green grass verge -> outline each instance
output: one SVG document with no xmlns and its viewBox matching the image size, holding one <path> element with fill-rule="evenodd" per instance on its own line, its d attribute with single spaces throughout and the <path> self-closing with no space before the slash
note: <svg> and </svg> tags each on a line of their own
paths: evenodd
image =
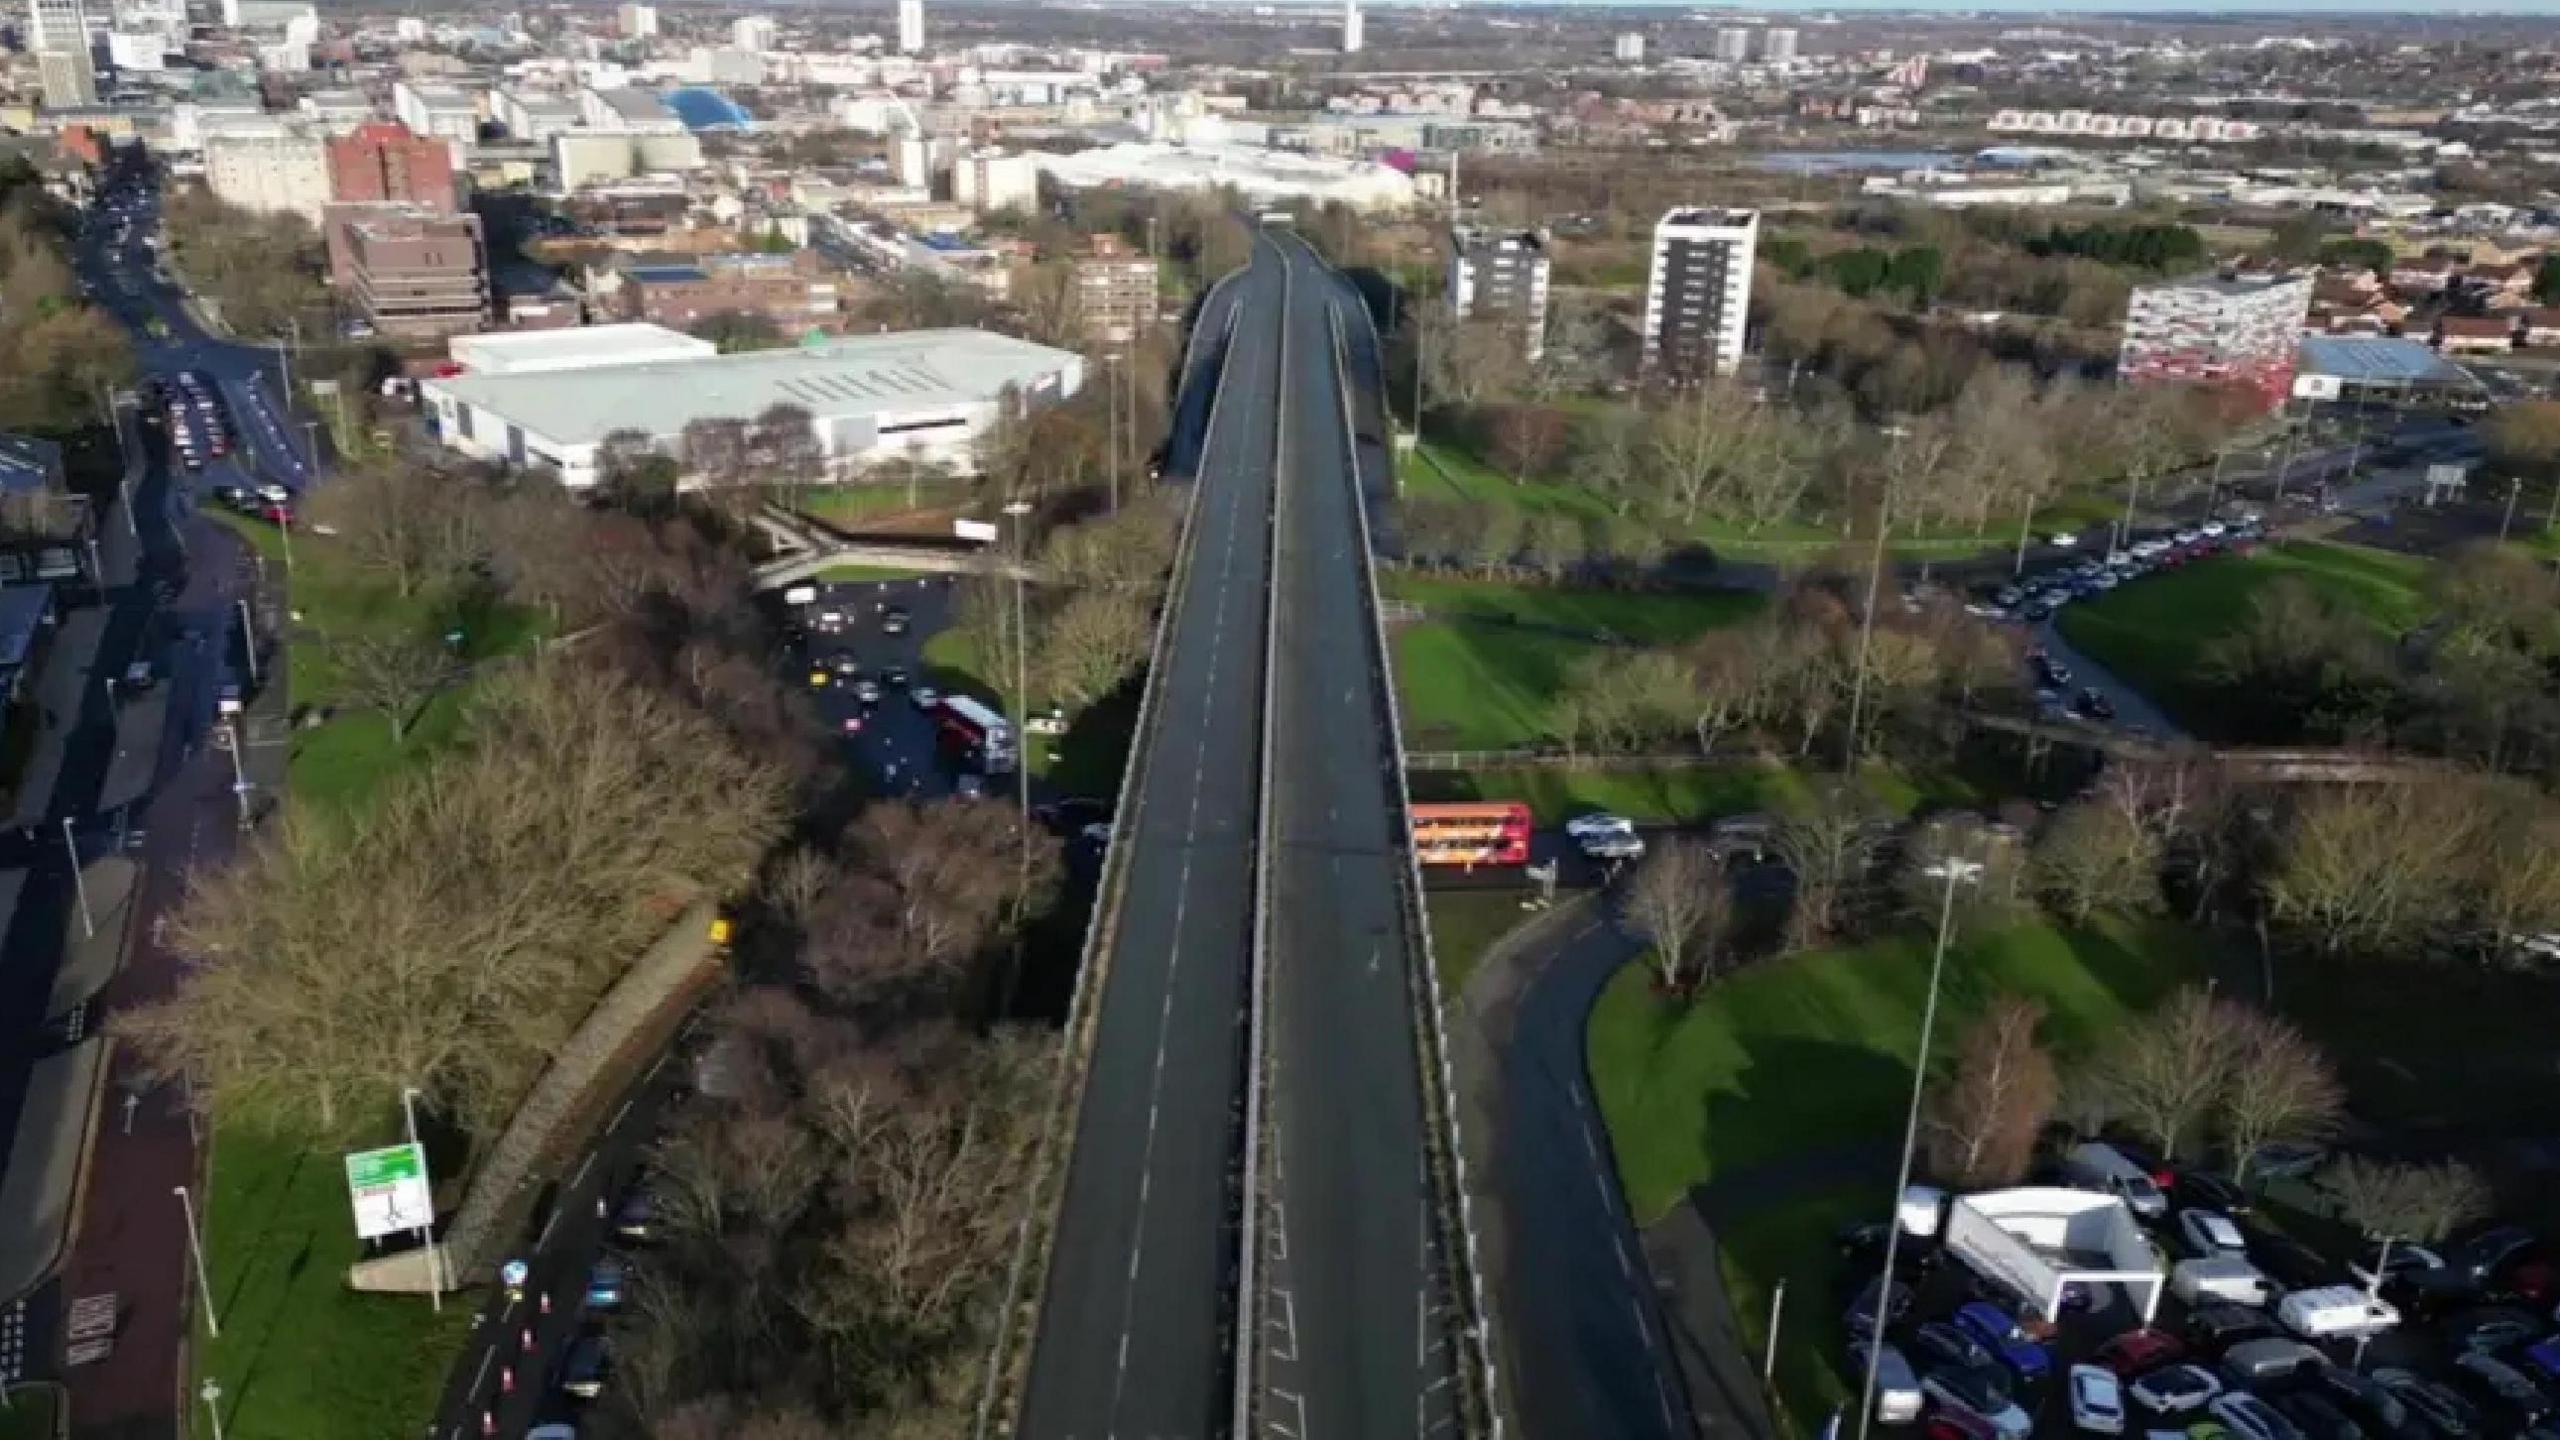
<svg viewBox="0 0 2560 1440">
<path fill-rule="evenodd" d="M 401 595 L 327 539 L 304 532 L 292 541 L 289 570 L 285 538 L 277 528 L 220 511 L 210 511 L 255 549 L 272 574 L 283 574 L 296 619 L 287 637 L 291 655 L 290 695 L 295 708 L 341 705 L 343 681 L 328 649 L 331 639 L 406 631 L 437 636 L 460 630 L 459 659 L 476 668 L 531 650 L 548 628 L 543 615 L 527 607 L 497 603 L 476 592 Z M 345 708 L 323 725 L 294 732 L 289 780 L 297 800 L 328 805 L 357 803 L 383 781 L 447 748 L 459 737 L 474 679 L 468 679 L 430 701 L 395 745 L 386 716 Z"/>
<path fill-rule="evenodd" d="M 1132 743 L 1145 679 L 1141 672 L 1110 694 L 1071 715 L 1064 735 L 1031 735 L 1025 748 L 1030 774 L 1065 795 L 1109 798 L 1116 794 Z M 985 678 L 996 667 L 984 665 L 966 633 L 947 629 L 929 636 L 922 648 L 924 679 L 947 692 L 968 693 L 1010 715 L 1012 702 L 1008 689 Z"/>
<path fill-rule="evenodd" d="M 1846 1337 L 1840 1325 L 1835 1282 L 1840 1271 L 1834 1238 L 1848 1224 L 1879 1217 L 1886 1197 L 1882 1189 L 1863 1187 L 1820 1190 L 1725 1221 L 1716 1231 L 1721 1265 L 1738 1327 L 1748 1352 L 1755 1357 L 1766 1353 L 1772 1296 L 1782 1282 L 1787 1288 L 1774 1376 L 1780 1433 L 1809 1436 L 1850 1394 L 1841 1368 Z"/>
<path fill-rule="evenodd" d="M 1564 480 L 1515 481 L 1467 450 L 1449 443 L 1432 443 L 1404 453 L 1398 465 L 1403 494 L 1457 498 L 1510 505 L 1525 513 L 1562 512 L 1594 523 L 1611 519 L 1609 507 L 1593 493 Z M 1702 519 L 1679 526 L 1667 539 L 1703 544 L 1725 559 L 1807 562 L 1848 541 L 1837 525 L 1789 519 L 1754 528 L 1711 519 Z M 1951 559 L 2014 547 L 2021 515 L 1993 516 L 1983 528 L 1941 529 L 1888 536 L 1891 552 L 1915 559 Z M 2091 527 L 2120 512 L 2121 496 L 2076 491 L 2039 509 L 2033 520 L 2037 532 Z"/>
<path fill-rule="evenodd" d="M 841 526 L 866 524 L 914 514 L 950 512 L 967 508 L 978 497 L 978 486 L 972 480 L 922 480 L 913 485 L 885 482 L 788 489 L 779 493 L 783 503 L 827 524 Z"/>
<path fill-rule="evenodd" d="M 340 1158 L 215 1124 L 204 1239 L 222 1337 L 195 1346 L 197 1380 L 214 1377 L 224 1388 L 224 1434 L 232 1440 L 409 1440 L 431 1413 L 452 1361 L 469 1330 L 473 1306 L 451 1302 L 437 1315 L 423 1298 L 355 1294 L 345 1283 L 347 1267 L 365 1253 L 353 1233 Z"/>
<path fill-rule="evenodd" d="M 2379 629 L 2396 635 L 2418 625 L 2429 609 L 2424 585 L 2432 563 L 2422 558 L 2360 546 L 2328 542 L 2299 542 L 2260 549 L 2252 554 L 2215 556 L 2120 588 L 2100 598 L 2066 607 L 2056 620 L 2066 640 L 2165 707 L 2180 723 L 2207 735 L 2218 733 L 2216 701 L 2199 671 L 2208 646 L 2244 625 L 2259 594 L 2281 579 L 2293 579 L 2370 620 Z"/>
<path fill-rule="evenodd" d="M 1748 618 L 1765 603 L 1758 596 L 1722 593 L 1605 591 L 1395 575 L 1384 580 L 1386 598 L 1423 606 L 1430 618 L 1395 626 L 1391 639 L 1407 744 L 1418 750 L 1488 750 L 1530 745 L 1546 737 L 1548 713 L 1577 665 L 1608 648 L 1595 632 L 1647 645 L 1670 645 Z"/>
<path fill-rule="evenodd" d="M 1588 1022 L 1589 1063 L 1631 1207 L 1643 1223 L 1659 1217 L 1695 1183 L 1847 1144 L 1891 1138 L 1900 1120 L 1928 971 L 1929 938 L 1915 932 L 1771 961 L 1715 986 L 1692 1004 L 1674 1004 L 1654 995 L 1647 970 L 1631 965 L 1604 993 Z M 2075 933 L 2027 922 L 1988 936 L 1960 936 L 1950 953 L 1938 1037 L 1941 1054 L 1993 993 L 2033 996 L 2047 1004 L 2046 1038 L 2063 1052 L 2078 1050 L 2199 972 L 2195 937 L 2173 924 L 2109 922 Z"/>
<path fill-rule="evenodd" d="M 1432 939 L 1433 956 L 1445 999 L 1453 1003 L 1494 944 L 1533 916 L 1522 908 L 1522 892 L 1505 890 L 1445 890 L 1425 893 L 1425 911 Z"/>
<path fill-rule="evenodd" d="M 56 1386 L 47 1384 L 21 1387 L 10 1391 L 6 1400 L 0 1402 L 0 1440 L 55 1440 L 62 1422 L 60 1391 Z"/>
<path fill-rule="evenodd" d="M 909 580 L 928 578 L 931 572 L 892 566 L 845 563 L 830 566 L 818 572 L 814 579 L 821 582 L 835 582 L 856 583 Z"/>
</svg>

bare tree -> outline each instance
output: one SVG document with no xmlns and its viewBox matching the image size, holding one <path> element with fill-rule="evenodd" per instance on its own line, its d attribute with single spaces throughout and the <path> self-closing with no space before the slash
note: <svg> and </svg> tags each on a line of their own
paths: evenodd
<svg viewBox="0 0 2560 1440">
<path fill-rule="evenodd" d="M 1730 914 L 1729 885 L 1715 850 L 1697 839 L 1674 837 L 1656 846 L 1640 865 L 1625 894 L 1625 913 L 1629 926 L 1649 942 L 1662 989 L 1675 992 L 1688 982 L 1691 956 L 1707 930 L 1720 932 L 1706 938 L 1710 949 L 1721 937 L 1722 925 L 1712 923 Z"/>
<path fill-rule="evenodd" d="M 1772 845 L 1789 866 L 1795 878 L 1795 899 L 1790 918 L 1790 943 L 1806 949 L 1842 932 L 1854 891 L 1865 876 L 1879 838 L 1878 813 L 1869 795 L 1853 781 L 1838 781 L 1814 786 L 1805 805 L 1780 815 Z"/>
<path fill-rule="evenodd" d="M 2141 1024 L 2128 1027 L 2090 1063 L 2089 1096 L 2104 1096 L 2103 1106 L 2172 1160 L 2200 1134 L 2225 1095 L 2249 1027 L 2246 1009 L 2195 987 L 2182 988 Z"/>
<path fill-rule="evenodd" d="M 2244 1020 L 2235 1027 L 2233 1052 L 2217 1108 L 2221 1134 L 2232 1157 L 2236 1179 L 2244 1182 L 2259 1151 L 2274 1143 L 2319 1140 L 2333 1133 L 2344 1116 L 2345 1090 L 2334 1068 L 2309 1037 L 2290 1023 L 2255 1012 L 2243 1011 Z"/>
<path fill-rule="evenodd" d="M 389 723 L 394 745 L 404 744 L 408 727 L 422 707 L 454 681 L 461 672 L 455 657 L 440 639 L 404 629 L 334 636 L 324 646 L 340 690 L 358 705 L 381 712 Z"/>
<path fill-rule="evenodd" d="M 1940 1179 L 1967 1190 L 2012 1184 L 2025 1175 L 2043 1128 L 2057 1106 L 2059 1083 L 2052 1059 L 2036 1036 L 2045 1013 L 2042 1004 L 2022 996 L 2001 996 L 1964 1033 L 1958 1042 L 1954 1076 L 1934 1094 L 1924 1123 L 1930 1167 Z"/>
<path fill-rule="evenodd" d="M 1117 689 L 1147 659 L 1153 643 L 1156 617 L 1144 596 L 1125 590 L 1090 590 L 1071 596 L 1040 629 L 1030 671 L 1035 691 L 1077 710 Z"/>
<path fill-rule="evenodd" d="M 336 532 L 337 539 L 360 565 L 390 581 L 397 594 L 405 598 L 463 577 L 488 549 L 487 505 L 470 480 L 411 464 L 393 463 L 346 469 L 311 495 L 312 520 Z"/>
<path fill-rule="evenodd" d="M 2425 1244 L 2437 1243 L 2488 1214 L 2493 1200 L 2488 1184 L 2475 1170 L 2459 1162 L 2405 1163 L 2348 1155 L 2332 1161 L 2322 1172 L 2322 1184 L 2338 1199 L 2340 1211 L 2369 1237 Z"/>
<path fill-rule="evenodd" d="M 2460 915 L 2489 810 L 2474 787 L 2448 784 L 2328 787 L 2302 797 L 2266 888 L 2270 911 L 2276 919 L 2305 929 L 2325 950 L 2414 944 L 2451 926 Z"/>
<path fill-rule="evenodd" d="M 2038 892 L 2071 923 L 2085 925 L 2100 910 L 2141 910 L 2157 906 L 2160 847 L 2158 839 L 2122 807 L 2084 801 L 2064 808 L 2038 839 L 2033 850 L 2033 871 Z"/>
</svg>

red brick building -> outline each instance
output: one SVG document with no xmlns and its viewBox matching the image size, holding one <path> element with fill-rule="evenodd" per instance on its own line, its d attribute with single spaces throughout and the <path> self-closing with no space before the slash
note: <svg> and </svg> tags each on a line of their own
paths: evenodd
<svg viewBox="0 0 2560 1440">
<path fill-rule="evenodd" d="M 364 124 L 346 135 L 327 140 L 327 156 L 333 201 L 340 203 L 398 203 L 449 213 L 457 207 L 451 145 L 442 138 L 419 137 L 395 121 Z"/>
</svg>

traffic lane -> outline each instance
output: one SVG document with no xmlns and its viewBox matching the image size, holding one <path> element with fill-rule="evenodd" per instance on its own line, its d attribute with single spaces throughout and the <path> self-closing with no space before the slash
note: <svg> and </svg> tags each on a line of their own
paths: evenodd
<svg viewBox="0 0 2560 1440">
<path fill-rule="evenodd" d="M 1525 1434 L 1586 1436 L 1594 1440 L 1670 1440 L 1695 1434 L 1643 1255 L 1617 1185 L 1608 1136 L 1590 1099 L 1584 1045 L 1589 1012 L 1601 989 L 1643 949 L 1604 915 L 1561 940 L 1521 1000 L 1500 1078 L 1503 1118 L 1494 1158 L 1510 1235 L 1497 1306 L 1514 1343 L 1505 1358 Z M 1750 1434 L 1738 1425 L 1720 1433 Z"/>
<path fill-rule="evenodd" d="M 2072 708 L 2081 692 L 2090 689 L 2106 699 L 2115 714 L 2103 722 L 2078 715 L 2076 708 L 2066 710 L 2066 723 L 2085 724 L 2094 729 L 2136 732 L 2161 740 L 2184 740 L 2188 733 L 2146 694 L 2070 644 L 2058 624 L 2058 616 L 2033 624 L 2030 633 L 2046 654 L 2072 672 L 2062 703 Z"/>
<path fill-rule="evenodd" d="M 472 1337 L 450 1375 L 430 1433 L 437 1440 L 482 1436 L 490 1425 L 498 1437 L 518 1437 L 538 1423 L 575 1422 L 584 1406 L 557 1390 L 561 1367 L 577 1339 L 605 1319 L 611 1307 L 592 1310 L 585 1301 L 593 1268 L 606 1253 L 620 1253 L 634 1273 L 647 1265 L 646 1241 L 628 1242 L 616 1234 L 614 1210 L 626 1193 L 644 1178 L 646 1150 L 669 1109 L 689 1095 L 686 1047 L 679 1044 L 668 1049 L 631 1085 L 602 1134 L 563 1182 L 539 1200 L 531 1234 L 511 1258 L 526 1263 L 529 1277 L 520 1292 L 490 1286 L 474 1319 Z"/>
<path fill-rule="evenodd" d="M 1279 295 L 1273 255 L 1258 243 L 1251 271 L 1232 286 L 1242 308 L 1195 498 L 1190 555 L 1162 664 L 1135 813 L 1117 817 L 1126 875 L 1040 1315 L 1020 1433 L 1034 1437 L 1215 1434 L 1223 1425 L 1233 1259 L 1231 1175 L 1237 1135 L 1243 971 L 1250 938 L 1262 631 Z"/>
<path fill-rule="evenodd" d="M 1291 318 L 1288 422 L 1291 469 L 1284 477 L 1281 573 L 1272 598 L 1281 626 L 1274 708 L 1280 846 L 1274 858 L 1271 966 L 1279 1056 L 1274 1097 L 1283 1161 L 1277 1190 L 1284 1207 L 1295 1359 L 1287 1367 L 1304 1406 L 1293 1427 L 1307 1435 L 1429 1429 L 1424 1408 L 1450 1370 L 1444 1316 L 1434 1304 L 1433 1223 L 1407 941 L 1387 785 L 1391 764 L 1373 628 L 1360 601 L 1357 477 L 1350 472 L 1327 272 L 1302 260 Z"/>
</svg>

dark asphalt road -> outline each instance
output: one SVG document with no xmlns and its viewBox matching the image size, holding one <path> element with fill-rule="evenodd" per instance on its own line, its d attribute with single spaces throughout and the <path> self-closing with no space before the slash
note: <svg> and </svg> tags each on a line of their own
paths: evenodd
<svg viewBox="0 0 2560 1440">
<path fill-rule="evenodd" d="M 1270 942 L 1271 1101 L 1278 1136 L 1267 1184 L 1273 1235 L 1266 1249 L 1262 1412 L 1275 1433 L 1322 1436 L 1425 1436 L 1454 1412 L 1453 1358 L 1442 1308 L 1414 1008 L 1415 950 L 1408 945 L 1384 665 L 1363 593 L 1367 560 L 1357 513 L 1383 469 L 1371 462 L 1355 472 L 1337 344 L 1366 346 L 1369 335 L 1349 286 L 1294 244 L 1295 277 L 1289 323 L 1275 612 L 1278 634 L 1271 706 L 1275 813 Z"/>
<path fill-rule="evenodd" d="M 1132 760 L 1144 766 L 1118 824 L 1108 885 L 1118 889 L 1097 1020 L 1018 1433 L 1047 1440 L 1201 1436 L 1220 1432 L 1228 1413 L 1244 971 L 1252 926 L 1266 582 L 1282 299 L 1280 258 L 1267 242 L 1204 311 L 1204 335 L 1232 329 L 1217 357 L 1223 372 L 1198 466 L 1188 549 L 1153 690 L 1151 719 Z"/>
<path fill-rule="evenodd" d="M 1608 1135 L 1589 1092 L 1585 1047 L 1589 1010 L 1608 981 L 1644 948 L 1607 918 L 1606 902 L 1596 918 L 1555 940 L 1519 1004 L 1508 1044 L 1500 1053 L 1501 1127 L 1495 1174 L 1515 1240 L 1496 1300 L 1512 1343 L 1506 1353 L 1517 1413 L 1528 1436 L 1573 1436 L 1596 1440 L 1669 1440 L 1694 1434 L 1645 1260 L 1619 1190 Z M 1754 1434 L 1749 1427 L 1714 1426 L 1717 1434 Z"/>
</svg>

